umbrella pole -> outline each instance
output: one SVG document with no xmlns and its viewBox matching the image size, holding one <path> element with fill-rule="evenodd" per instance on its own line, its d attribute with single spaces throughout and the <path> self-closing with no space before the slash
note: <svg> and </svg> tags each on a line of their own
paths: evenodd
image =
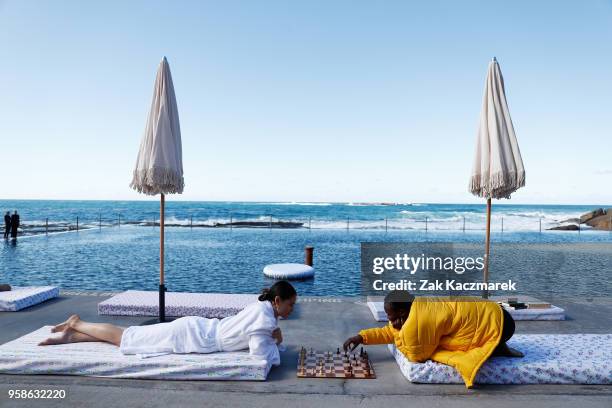
<svg viewBox="0 0 612 408">
<path fill-rule="evenodd" d="M 487 198 L 487 214 L 486 231 L 485 254 L 484 265 L 484 269 L 483 274 L 484 272 L 483 280 L 485 284 L 488 283 L 489 273 L 489 264 L 490 242 L 490 235 L 491 213 L 491 198 Z M 488 291 L 486 288 L 483 292 L 483 298 L 488 299 Z"/>
<path fill-rule="evenodd" d="M 160 207 L 160 273 L 159 296 L 159 318 L 160 322 L 165 322 L 165 293 L 166 289 L 164 285 L 164 239 L 165 207 L 165 196 L 162 192 L 161 196 Z"/>
</svg>

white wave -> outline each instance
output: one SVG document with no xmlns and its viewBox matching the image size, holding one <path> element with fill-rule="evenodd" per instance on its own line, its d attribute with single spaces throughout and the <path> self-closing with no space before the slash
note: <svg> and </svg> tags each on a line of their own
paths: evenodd
<svg viewBox="0 0 612 408">
<path fill-rule="evenodd" d="M 279 205 L 310 206 L 330 206 L 334 204 L 327 202 L 276 202 L 274 203 L 263 203 L 261 204 L 274 205 Z"/>
<path fill-rule="evenodd" d="M 386 202 L 350 202 L 345 204 L 345 205 L 350 206 L 356 206 L 373 207 L 377 207 L 386 206 L 384 207 L 393 206 L 409 206 L 412 204 L 408 203 L 404 203 Z"/>
</svg>

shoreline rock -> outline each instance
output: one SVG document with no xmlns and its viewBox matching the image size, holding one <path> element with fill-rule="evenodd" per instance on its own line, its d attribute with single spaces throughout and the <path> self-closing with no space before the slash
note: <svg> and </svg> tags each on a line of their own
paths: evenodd
<svg viewBox="0 0 612 408">
<path fill-rule="evenodd" d="M 568 224 L 570 225 L 565 225 L 549 228 L 547 229 L 550 230 L 564 230 L 577 231 L 579 228 L 579 226 L 575 224 Z"/>
<path fill-rule="evenodd" d="M 562 223 L 572 223 L 567 225 L 562 225 L 550 228 L 547 230 L 580 230 L 579 224 L 585 224 L 595 230 L 606 231 L 612 231 L 612 208 L 605 209 L 603 208 L 598 208 L 580 216 L 580 218 L 572 218 L 559 222 Z"/>
<path fill-rule="evenodd" d="M 600 208 L 585 214 L 580 218 L 582 223 L 584 223 L 589 226 L 593 227 L 593 229 L 607 231 L 612 231 L 612 208 L 605 209 Z"/>
</svg>

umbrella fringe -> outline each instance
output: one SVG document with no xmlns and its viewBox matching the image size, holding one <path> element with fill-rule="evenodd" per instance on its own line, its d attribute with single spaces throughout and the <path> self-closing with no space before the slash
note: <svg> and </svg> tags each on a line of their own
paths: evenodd
<svg viewBox="0 0 612 408">
<path fill-rule="evenodd" d="M 471 177 L 469 188 L 470 192 L 477 196 L 485 198 L 493 198 L 497 199 L 501 198 L 505 198 L 509 199 L 511 194 L 519 188 L 525 186 L 525 172 L 523 171 L 518 174 L 515 172 L 498 172 L 490 176 L 485 176 L 478 174 Z"/>
<path fill-rule="evenodd" d="M 167 194 L 182 193 L 184 188 L 184 177 L 171 169 L 163 168 L 149 168 L 151 169 L 135 170 L 134 169 L 132 182 L 130 183 L 130 187 L 139 192 L 148 195 Z"/>
</svg>

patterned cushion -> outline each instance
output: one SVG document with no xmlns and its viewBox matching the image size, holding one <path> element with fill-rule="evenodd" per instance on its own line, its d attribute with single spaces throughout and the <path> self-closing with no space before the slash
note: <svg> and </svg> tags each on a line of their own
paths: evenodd
<svg viewBox="0 0 612 408">
<path fill-rule="evenodd" d="M 49 299 L 59 296 L 59 288 L 52 286 L 45 286 L 39 287 L 34 286 L 30 287 L 14 287 L 9 291 L 4 291 L 0 292 L 0 311 L 17 311 L 43 302 Z"/>
<path fill-rule="evenodd" d="M 52 326 L 46 326 L 24 336 L 0 346 L 0 373 L 9 374 L 48 374 L 93 376 L 100 377 L 187 380 L 265 380 L 268 373 L 268 365 L 266 361 L 252 356 L 247 352 L 227 352 L 207 354 L 173 354 L 143 359 L 133 355 L 123 355 L 116 346 L 106 343 L 91 342 L 44 346 L 36 346 L 39 342 L 51 335 L 50 330 Z"/>
<path fill-rule="evenodd" d="M 258 296 L 249 294 L 190 293 L 167 292 L 165 296 L 165 310 L 166 316 L 180 317 L 187 316 L 199 316 L 209 318 L 223 318 L 237 314 L 248 305 L 256 301 Z M 98 304 L 98 314 L 103 315 L 146 316 L 159 316 L 159 293 L 152 291 L 144 291 L 128 290 Z"/>
<path fill-rule="evenodd" d="M 612 384 L 612 334 L 568 334 L 560 335 L 539 334 L 535 335 L 514 335 L 509 342 L 510 346 L 523 352 L 525 356 L 521 358 L 494 357 L 485 362 L 477 375 L 475 383 L 486 384 Z M 457 371 L 452 367 L 429 360 L 424 363 L 411 363 L 392 343 L 389 348 L 399 365 L 402 373 L 409 381 L 417 383 L 464 383 Z"/>
</svg>

